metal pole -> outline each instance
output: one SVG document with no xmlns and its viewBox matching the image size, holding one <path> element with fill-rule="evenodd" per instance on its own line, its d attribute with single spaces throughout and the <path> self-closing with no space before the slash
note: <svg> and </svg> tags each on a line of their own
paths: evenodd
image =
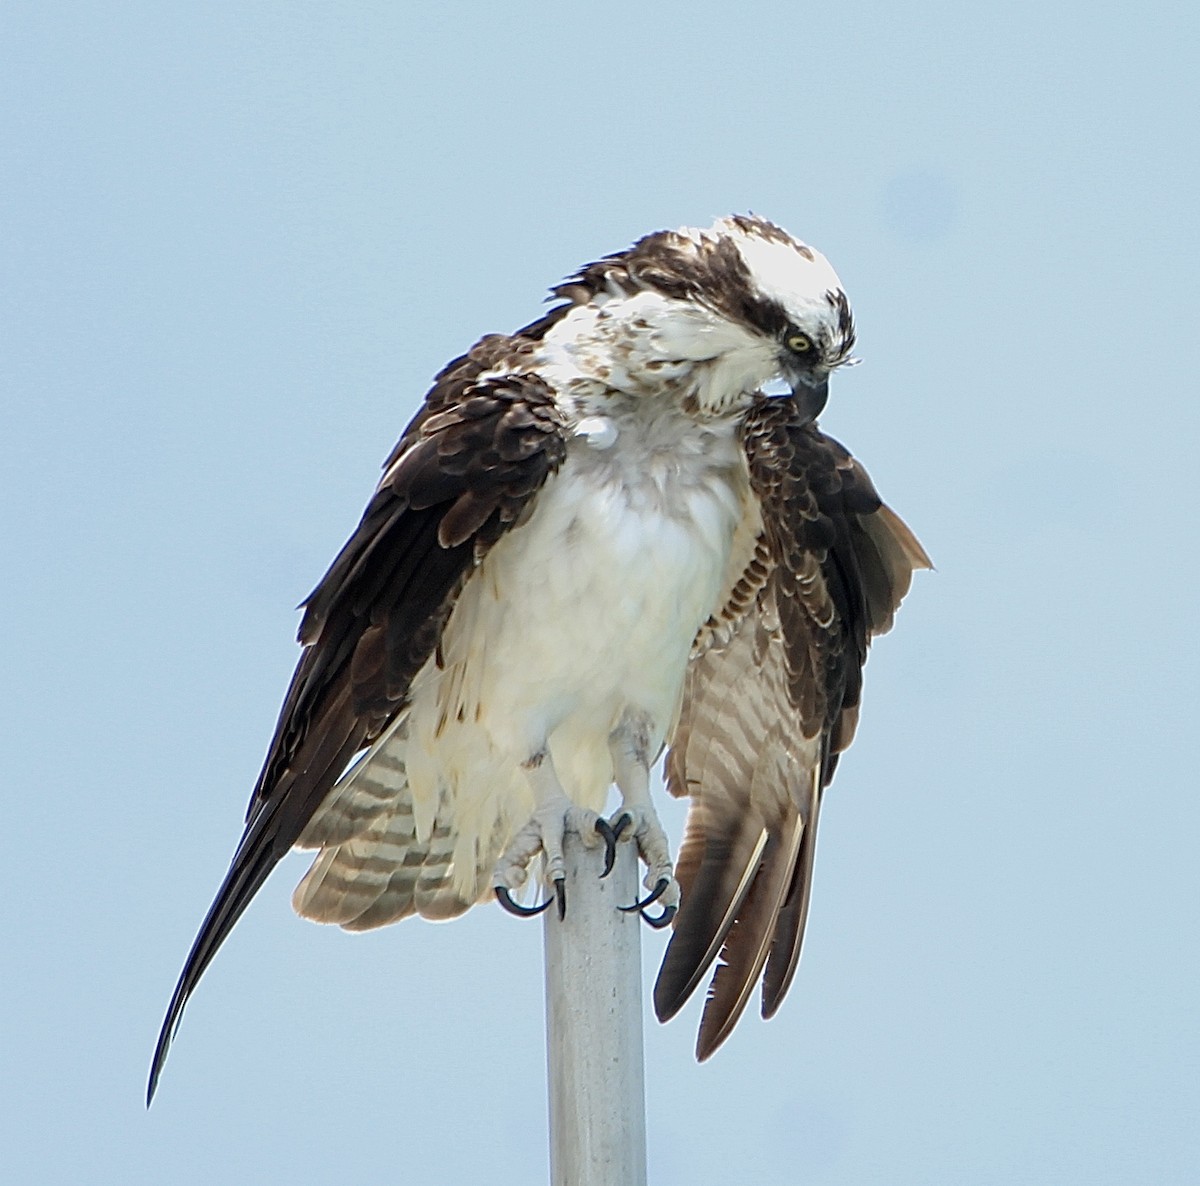
<svg viewBox="0 0 1200 1186">
<path fill-rule="evenodd" d="M 613 873 L 600 881 L 603 847 L 587 849 L 578 835 L 568 831 L 564 845 L 567 899 L 566 919 L 560 921 L 552 907 L 545 916 L 545 953 L 551 1186 L 645 1186 L 647 1179 L 639 915 L 617 910 L 638 897 L 638 864 L 634 844 L 619 843 Z"/>
</svg>

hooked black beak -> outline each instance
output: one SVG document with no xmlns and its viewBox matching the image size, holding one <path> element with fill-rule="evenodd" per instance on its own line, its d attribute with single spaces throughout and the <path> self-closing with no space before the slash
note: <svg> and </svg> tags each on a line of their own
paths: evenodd
<svg viewBox="0 0 1200 1186">
<path fill-rule="evenodd" d="M 801 412 L 805 423 L 810 423 L 816 419 L 825 407 L 828 397 L 828 376 L 818 376 L 806 375 L 798 378 L 792 383 L 792 398 Z"/>
</svg>

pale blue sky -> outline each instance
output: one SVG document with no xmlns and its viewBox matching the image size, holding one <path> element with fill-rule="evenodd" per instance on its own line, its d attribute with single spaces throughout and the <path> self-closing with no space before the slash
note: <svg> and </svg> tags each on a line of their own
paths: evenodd
<svg viewBox="0 0 1200 1186">
<path fill-rule="evenodd" d="M 855 302 L 864 365 L 838 379 L 822 424 L 855 452 L 936 558 L 870 661 L 862 728 L 826 802 L 806 956 L 788 1002 L 770 1025 L 749 1017 L 709 1065 L 691 1062 L 698 1002 L 666 1029 L 647 1019 L 651 1180 L 658 1186 L 725 1182 L 788 1186 L 1192 1183 L 1200 1179 L 1196 725 L 1197 315 L 1196 5 L 1071 3 L 597 4 L 34 3 L 9 0 L 0 19 L 0 301 L 5 764 L 0 1137 L 6 1180 L 34 1183 L 540 1182 L 546 1175 L 540 930 L 484 908 L 449 926 L 409 923 L 356 938 L 296 920 L 286 901 L 304 861 L 285 861 L 214 963 L 189 1009 L 152 1113 L 141 1105 L 147 1064 L 173 980 L 228 860 L 295 655 L 294 611 L 357 519 L 383 460 L 437 368 L 484 332 L 520 326 L 565 272 L 650 230 L 753 208 L 828 253 Z M 649 974 L 665 940 L 645 936 Z"/>
</svg>

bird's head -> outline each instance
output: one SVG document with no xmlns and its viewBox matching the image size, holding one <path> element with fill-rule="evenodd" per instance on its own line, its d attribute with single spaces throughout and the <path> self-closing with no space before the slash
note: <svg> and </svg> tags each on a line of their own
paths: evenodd
<svg viewBox="0 0 1200 1186">
<path fill-rule="evenodd" d="M 855 338 L 851 309 L 839 279 L 824 256 L 765 219 L 734 214 L 705 229 L 687 228 L 650 234 L 623 252 L 592 263 L 554 291 L 577 306 L 564 329 L 573 334 L 581 357 L 596 343 L 596 357 L 610 358 L 613 347 L 620 351 L 631 389 L 674 383 L 685 389 L 700 411 L 721 413 L 745 404 L 761 388 L 782 378 L 811 419 L 824 408 L 831 370 L 848 362 Z"/>
</svg>

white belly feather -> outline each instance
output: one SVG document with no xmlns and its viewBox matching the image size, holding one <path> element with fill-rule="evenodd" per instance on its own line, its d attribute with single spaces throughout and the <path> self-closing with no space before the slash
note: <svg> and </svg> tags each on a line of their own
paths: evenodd
<svg viewBox="0 0 1200 1186">
<path fill-rule="evenodd" d="M 674 720 L 692 642 L 724 591 L 734 531 L 746 507 L 748 479 L 732 422 L 703 424 L 671 410 L 648 422 L 644 414 L 606 423 L 583 421 L 561 469 L 545 484 L 527 521 L 501 538 L 466 584 L 445 628 L 438 656 L 428 662 L 413 683 L 409 711 L 393 736 L 383 739 L 326 801 L 330 814 L 343 802 L 373 794 L 386 814 L 377 817 L 369 850 L 378 857 L 430 842 L 453 849 L 438 861 L 446 877 L 439 901 L 421 913 L 456 912 L 484 892 L 491 863 L 534 808 L 532 789 L 523 762 L 547 750 L 564 791 L 579 805 L 601 811 L 614 774 L 607 739 L 628 709 L 651 721 L 650 754 L 658 752 Z M 350 924 L 321 910 L 318 889 L 333 898 L 339 862 L 363 884 L 368 839 L 364 835 L 359 858 L 350 851 L 321 860 L 296 895 L 302 913 Z"/>
<path fill-rule="evenodd" d="M 706 431 L 693 449 L 682 448 L 675 433 L 669 452 L 651 440 L 598 449 L 577 437 L 561 470 L 543 487 L 530 520 L 500 541 L 465 587 L 444 634 L 441 670 L 432 662 L 415 681 L 409 723 L 409 777 L 415 799 L 430 797 L 439 782 L 463 801 L 491 797 L 482 783 L 509 782 L 525 809 L 532 802 L 519 765 L 547 745 L 565 789 L 576 801 L 599 810 L 612 778 L 606 740 L 627 708 L 645 712 L 655 724 L 652 748 L 658 749 L 675 713 L 691 644 L 722 589 L 734 528 L 741 514 L 744 485 L 739 479 L 740 453 L 728 427 L 719 435 Z M 630 438 L 636 426 L 626 425 L 620 435 Z"/>
</svg>

